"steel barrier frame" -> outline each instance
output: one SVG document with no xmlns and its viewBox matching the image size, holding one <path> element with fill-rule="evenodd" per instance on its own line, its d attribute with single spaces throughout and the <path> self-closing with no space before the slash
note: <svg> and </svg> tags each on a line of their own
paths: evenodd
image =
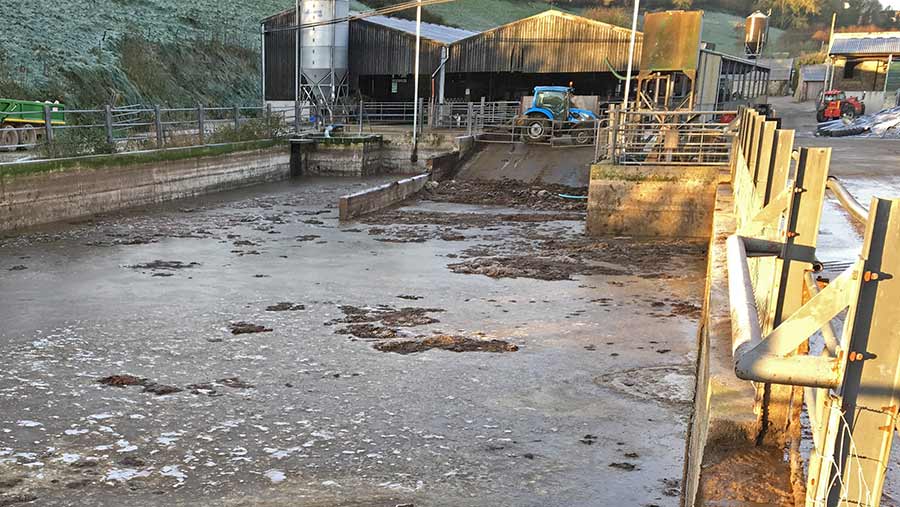
<svg viewBox="0 0 900 507">
<path fill-rule="evenodd" d="M 836 179 L 827 177 L 830 149 L 803 148 L 793 153 L 793 131 L 782 131 L 754 111 L 746 109 L 739 113 L 739 134 L 735 140 L 732 171 L 738 232 L 727 240 L 733 352 L 736 376 L 743 379 L 763 383 L 757 401 L 760 414 L 768 413 L 778 397 L 777 385 L 802 386 L 813 436 L 806 491 L 806 505 L 834 507 L 854 505 L 879 506 L 900 404 L 900 316 L 896 310 L 900 295 L 900 200 L 873 199 L 868 212 Z M 816 264 L 815 248 L 826 188 L 832 191 L 853 218 L 867 223 L 863 249 L 857 261 L 821 290 L 811 274 Z M 822 336 L 820 350 L 810 352 L 810 337 Z M 843 314 L 843 326 L 839 332 L 833 322 Z M 796 164 L 788 179 L 791 162 Z"/>
</svg>

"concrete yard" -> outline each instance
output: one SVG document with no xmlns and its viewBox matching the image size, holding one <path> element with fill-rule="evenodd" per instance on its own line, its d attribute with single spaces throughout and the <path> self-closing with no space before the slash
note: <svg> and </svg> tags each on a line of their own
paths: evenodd
<svg viewBox="0 0 900 507">
<path fill-rule="evenodd" d="M 583 206 L 544 206 L 527 189 L 499 205 L 484 205 L 472 192 L 464 204 L 449 198 L 425 199 L 348 225 L 337 222 L 337 197 L 387 180 L 303 179 L 125 212 L 8 235 L 0 240 L 0 406 L 0 505 L 74 505 L 455 506 L 678 506 L 687 425 L 693 394 L 697 327 L 705 277 L 705 244 L 585 239 Z"/>
</svg>

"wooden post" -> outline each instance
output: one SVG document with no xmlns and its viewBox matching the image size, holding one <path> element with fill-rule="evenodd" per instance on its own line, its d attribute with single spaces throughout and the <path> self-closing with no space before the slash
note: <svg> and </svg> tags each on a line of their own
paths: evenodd
<svg viewBox="0 0 900 507">
<path fill-rule="evenodd" d="M 363 132 L 364 116 L 364 101 L 360 100 L 359 106 L 358 117 L 358 135 L 361 136 Z"/>
<path fill-rule="evenodd" d="M 474 125 L 473 121 L 474 109 L 474 104 L 471 102 L 467 102 L 467 131 L 469 136 L 472 136 L 474 132 Z"/>
<path fill-rule="evenodd" d="M 233 107 L 233 111 L 234 127 L 237 131 L 240 127 L 240 107 L 236 105 Z"/>
<path fill-rule="evenodd" d="M 840 391 L 835 395 L 824 444 L 824 459 L 818 473 L 810 467 L 809 488 L 818 504 L 833 507 L 850 504 L 845 499 L 863 499 L 865 505 L 878 506 L 882 496 L 885 474 L 889 464 L 898 411 L 897 402 L 900 396 L 900 320 L 896 310 L 900 295 L 900 200 L 876 199 L 872 200 L 863 249 L 854 274 L 856 282 L 846 318 L 846 350 L 843 356 L 844 373 Z"/>
<path fill-rule="evenodd" d="M 154 123 L 156 132 L 157 142 L 157 148 L 160 149 L 164 148 L 164 133 L 162 123 L 161 113 L 161 109 L 159 105 L 154 105 Z"/>
<path fill-rule="evenodd" d="M 273 134 L 272 119 L 272 103 L 267 103 L 265 111 L 265 120 L 267 127 L 268 137 L 271 138 L 275 135 Z"/>
<path fill-rule="evenodd" d="M 198 104 L 197 112 L 198 126 L 198 134 L 199 144 L 205 144 L 205 112 L 204 108 L 202 104 Z"/>
<path fill-rule="evenodd" d="M 112 113 L 110 105 L 104 105 L 105 123 L 107 143 L 111 145 L 114 143 L 113 126 Z"/>
<path fill-rule="evenodd" d="M 52 118 L 52 114 L 51 110 L 50 105 L 44 103 L 43 109 L 46 144 L 52 145 L 53 141 Z"/>
</svg>

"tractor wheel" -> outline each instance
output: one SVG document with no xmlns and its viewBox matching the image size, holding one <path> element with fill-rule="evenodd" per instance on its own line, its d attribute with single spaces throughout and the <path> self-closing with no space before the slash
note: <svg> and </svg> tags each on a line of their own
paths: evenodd
<svg viewBox="0 0 900 507">
<path fill-rule="evenodd" d="M 576 126 L 577 130 L 574 136 L 574 140 L 577 145 L 587 145 L 592 143 L 594 139 L 593 132 L 589 130 L 587 125 Z"/>
<path fill-rule="evenodd" d="M 28 150 L 34 148 L 37 143 L 38 136 L 37 131 L 32 125 L 26 125 L 20 129 L 18 133 L 19 135 L 19 144 L 22 145 L 22 149 Z"/>
<path fill-rule="evenodd" d="M 824 110 L 818 110 L 817 113 L 817 119 L 818 123 L 822 123 L 826 121 L 827 119 Z"/>
<path fill-rule="evenodd" d="M 527 142 L 541 142 L 547 139 L 549 130 L 549 121 L 542 118 L 528 118 L 524 123 L 524 128 L 523 139 Z"/>
<path fill-rule="evenodd" d="M 15 151 L 19 144 L 19 137 L 18 133 L 12 125 L 6 124 L 0 126 L 0 151 Z"/>
<path fill-rule="evenodd" d="M 842 105 L 841 110 L 841 115 L 842 119 L 849 120 L 854 120 L 858 116 L 858 112 L 852 104 L 847 103 Z"/>
</svg>

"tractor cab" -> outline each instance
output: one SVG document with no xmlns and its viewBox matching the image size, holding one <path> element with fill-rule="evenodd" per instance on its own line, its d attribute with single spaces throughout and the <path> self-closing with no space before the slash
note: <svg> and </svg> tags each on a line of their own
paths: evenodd
<svg viewBox="0 0 900 507">
<path fill-rule="evenodd" d="M 584 119 L 591 119 L 596 117 L 592 112 L 573 107 L 574 91 L 571 87 L 555 86 L 546 86 L 534 88 L 534 97 L 532 106 L 529 110 L 525 112 L 525 116 L 540 115 L 550 120 L 559 121 L 580 121 Z"/>
<path fill-rule="evenodd" d="M 557 137 L 567 135 L 572 136 L 577 144 L 588 144 L 593 138 L 592 126 L 596 124 L 597 116 L 591 111 L 574 107 L 574 88 L 562 86 L 543 86 L 534 88 L 533 104 L 518 120 L 517 125 L 524 127 L 523 137 L 528 141 L 535 142 L 545 140 L 549 137 Z"/>
</svg>

